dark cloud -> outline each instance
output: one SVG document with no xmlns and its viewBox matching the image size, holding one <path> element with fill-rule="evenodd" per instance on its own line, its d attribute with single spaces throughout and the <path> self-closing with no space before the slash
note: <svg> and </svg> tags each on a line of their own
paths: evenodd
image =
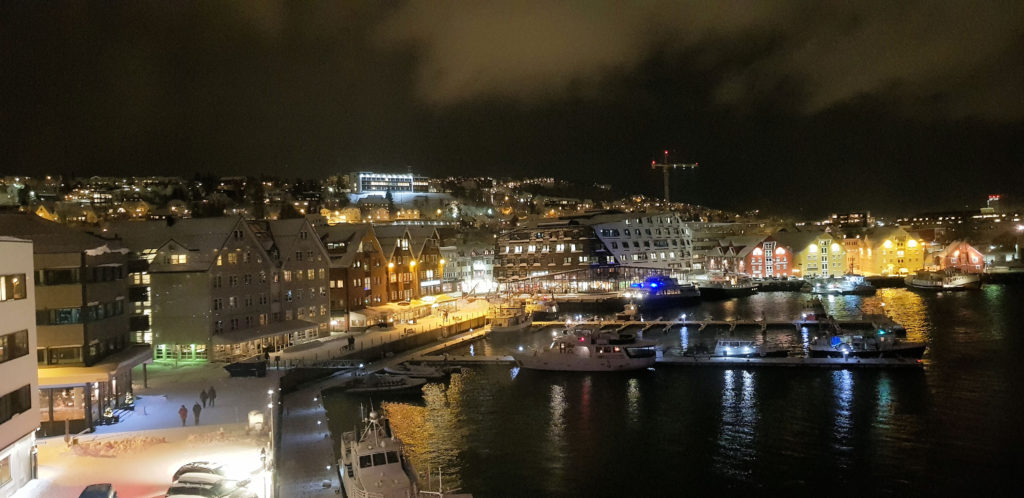
<svg viewBox="0 0 1024 498">
<path fill-rule="evenodd" d="M 783 83 L 800 85 L 805 95 L 799 110 L 813 113 L 867 94 L 892 94 L 908 113 L 1014 119 L 1024 116 L 1024 66 L 1020 58 L 1024 44 L 1024 2 L 869 1 L 813 3 L 799 0 L 764 2 L 691 2 L 657 1 L 630 3 L 599 1 L 569 3 L 538 0 L 506 2 L 413 1 L 404 4 L 380 27 L 379 36 L 384 46 L 412 48 L 419 57 L 417 80 L 420 97 L 435 105 L 491 96 L 511 97 L 528 103 L 561 98 L 582 88 L 599 87 L 609 72 L 632 71 L 656 49 L 701 52 L 705 61 L 715 63 L 732 53 L 718 53 L 721 46 L 738 39 L 766 42 L 771 47 L 729 74 L 717 75 L 715 96 L 722 102 L 741 105 L 762 97 L 763 90 Z"/>
</svg>

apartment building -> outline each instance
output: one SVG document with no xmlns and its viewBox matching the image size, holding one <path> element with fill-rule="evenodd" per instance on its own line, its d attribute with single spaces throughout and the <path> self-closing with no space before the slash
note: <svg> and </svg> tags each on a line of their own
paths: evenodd
<svg viewBox="0 0 1024 498">
<path fill-rule="evenodd" d="M 28 214 L 0 214 L 0 233 L 33 241 L 33 282 L 37 339 L 35 350 L 39 373 L 40 426 L 44 435 L 64 434 L 66 424 L 71 431 L 80 432 L 105 421 L 107 409 L 119 409 L 131 404 L 132 368 L 151 360 L 152 352 L 148 346 L 133 344 L 128 311 L 127 265 L 130 253 L 118 243 Z"/>
<path fill-rule="evenodd" d="M 778 241 L 778 245 L 788 249 L 790 253 L 792 275 L 807 278 L 826 278 L 842 276 L 846 271 L 846 248 L 843 239 L 823 231 L 780 231 L 772 234 L 772 238 Z"/>
<path fill-rule="evenodd" d="M 36 475 L 35 444 L 35 432 L 40 422 L 37 365 L 32 353 L 36 347 L 36 335 L 34 285 L 32 278 L 34 271 L 32 241 L 0 236 L 0 315 L 4 320 L 0 324 L 0 498 L 11 497 Z"/>
<path fill-rule="evenodd" d="M 317 227 L 317 232 L 326 249 L 330 263 L 328 279 L 329 283 L 330 327 L 332 331 L 362 330 L 374 323 L 377 317 L 366 312 L 367 307 L 384 305 L 388 302 L 388 263 L 371 224 L 339 224 Z"/>
<path fill-rule="evenodd" d="M 418 272 L 416 268 L 418 262 L 412 248 L 411 239 L 407 227 L 399 225 L 378 225 L 373 228 L 387 261 L 388 301 L 392 302 L 407 301 L 420 297 Z"/>
</svg>

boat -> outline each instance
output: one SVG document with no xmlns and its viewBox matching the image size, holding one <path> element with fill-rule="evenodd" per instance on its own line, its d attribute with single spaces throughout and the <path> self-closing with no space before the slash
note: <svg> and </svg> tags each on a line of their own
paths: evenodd
<svg viewBox="0 0 1024 498">
<path fill-rule="evenodd" d="M 742 297 L 752 295 L 757 292 L 757 287 L 755 283 L 746 276 L 733 274 L 726 276 L 716 277 L 698 285 L 698 287 L 701 297 L 708 299 L 727 299 L 737 297 Z"/>
<path fill-rule="evenodd" d="M 653 366 L 656 360 L 655 342 L 638 339 L 635 334 L 625 333 L 601 332 L 577 327 L 563 330 L 560 335 L 556 330 L 552 343 L 546 349 L 525 351 L 521 349 L 512 355 L 521 368 L 538 370 L 561 371 L 617 371 L 641 369 Z"/>
<path fill-rule="evenodd" d="M 884 357 L 893 358 L 921 358 L 926 348 L 926 343 L 905 341 L 895 337 L 882 335 L 878 336 L 842 334 L 844 335 L 828 335 L 816 338 L 810 342 L 809 347 L 810 356 L 814 358 L 822 358 L 826 357 L 837 358 L 880 358 Z"/>
<path fill-rule="evenodd" d="M 404 453 L 404 443 L 392 433 L 389 420 L 371 409 L 368 417 L 363 420 L 364 427 L 361 432 L 347 431 L 342 434 L 339 468 L 343 488 L 346 496 L 353 498 L 411 498 L 419 495 L 415 471 Z"/>
<path fill-rule="evenodd" d="M 632 321 L 636 319 L 637 313 L 637 306 L 632 302 L 625 304 L 624 310 L 615 314 L 615 319 L 621 321 Z"/>
<path fill-rule="evenodd" d="M 387 367 L 383 369 L 386 374 L 402 375 L 414 378 L 421 378 L 431 380 L 442 379 L 446 377 L 447 373 L 437 368 L 425 365 L 417 365 L 406 362 L 396 365 Z"/>
<path fill-rule="evenodd" d="M 906 277 L 904 281 L 908 287 L 921 290 L 955 290 L 978 289 L 981 287 L 981 278 L 979 274 L 969 274 L 954 270 L 938 271 L 926 271 L 922 270 L 913 275 Z"/>
<path fill-rule="evenodd" d="M 491 308 L 490 319 L 491 332 L 512 332 L 525 330 L 531 326 L 534 318 L 526 310 L 526 306 L 520 302 L 511 302 Z"/>
<path fill-rule="evenodd" d="M 558 320 L 558 307 L 556 301 L 552 298 L 547 298 L 532 299 L 526 303 L 526 310 L 534 321 L 553 321 Z"/>
<path fill-rule="evenodd" d="M 419 391 L 426 382 L 425 378 L 415 378 L 405 375 L 371 374 L 353 377 L 350 381 L 344 385 L 345 392 L 353 394 L 377 392 L 392 392 Z"/>
<path fill-rule="evenodd" d="M 695 285 L 687 283 L 681 284 L 674 278 L 658 275 L 648 277 L 642 282 L 631 283 L 631 290 L 624 293 L 624 297 L 634 300 L 638 308 L 647 310 L 665 307 L 674 307 L 694 304 L 700 300 L 701 293 Z"/>
<path fill-rule="evenodd" d="M 874 295 L 877 289 L 860 275 L 846 275 L 842 279 L 830 278 L 816 279 L 808 280 L 800 290 L 814 294 L 833 295 Z"/>
<path fill-rule="evenodd" d="M 724 357 L 756 358 L 763 357 L 784 357 L 788 355 L 788 350 L 775 345 L 764 343 L 759 343 L 749 340 L 719 339 L 716 344 L 713 356 Z"/>
</svg>

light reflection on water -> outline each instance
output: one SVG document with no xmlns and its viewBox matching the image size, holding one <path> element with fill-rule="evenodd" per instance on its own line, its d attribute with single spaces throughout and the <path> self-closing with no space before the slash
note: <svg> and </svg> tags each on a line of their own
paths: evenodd
<svg viewBox="0 0 1024 498">
<path fill-rule="evenodd" d="M 1018 367 L 1023 356 L 1024 288 L 988 285 L 980 292 L 929 294 L 882 288 L 875 297 L 842 296 L 825 302 L 829 312 L 843 319 L 884 312 L 907 328 L 908 340 L 928 340 L 925 371 L 723 370 L 658 367 L 654 372 L 586 374 L 519 371 L 506 367 L 474 368 L 444 384 L 429 383 L 422 400 L 402 398 L 385 402 L 398 435 L 405 438 L 419 471 L 444 465 L 446 481 L 478 496 L 678 496 L 684 482 L 687 494 L 806 494 L 813 492 L 846 495 L 985 495 L 1017 473 L 1023 438 L 1018 415 L 1024 411 L 1024 370 Z M 807 301 L 805 294 L 767 293 L 746 298 L 666 311 L 658 315 L 723 319 L 764 317 L 770 321 L 795 319 Z M 517 345 L 542 347 L 551 342 L 549 330 L 494 336 L 474 343 L 475 354 L 504 355 Z M 653 333 L 649 336 L 664 346 L 685 346 L 715 339 L 717 333 L 692 327 L 673 333 Z M 800 349 L 818 331 L 783 327 L 769 330 L 769 340 Z M 629 479 L 605 478 L 604 469 L 629 469 Z M 336 430 L 334 409 L 330 407 L 332 431 Z M 358 412 L 349 398 L 341 405 Z M 469 346 L 451 353 L 467 354 Z"/>
</svg>

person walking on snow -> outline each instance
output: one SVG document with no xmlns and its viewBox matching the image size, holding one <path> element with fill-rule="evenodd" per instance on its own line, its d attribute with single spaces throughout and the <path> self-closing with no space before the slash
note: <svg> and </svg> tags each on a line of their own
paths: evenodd
<svg viewBox="0 0 1024 498">
<path fill-rule="evenodd" d="M 206 391 L 205 390 L 201 390 L 199 397 L 202 403 L 204 409 L 207 405 L 208 395 Z"/>
<path fill-rule="evenodd" d="M 197 403 L 196 402 L 192 408 L 192 409 L 194 416 L 194 425 L 198 425 L 199 421 L 199 417 L 202 409 L 198 402 Z"/>
<path fill-rule="evenodd" d="M 210 386 L 207 392 L 208 398 L 209 398 L 210 406 L 215 406 L 216 391 L 214 390 L 213 386 Z"/>
<path fill-rule="evenodd" d="M 182 422 L 182 426 L 185 426 L 187 418 L 188 412 L 187 408 L 182 404 L 178 412 Z"/>
</svg>

